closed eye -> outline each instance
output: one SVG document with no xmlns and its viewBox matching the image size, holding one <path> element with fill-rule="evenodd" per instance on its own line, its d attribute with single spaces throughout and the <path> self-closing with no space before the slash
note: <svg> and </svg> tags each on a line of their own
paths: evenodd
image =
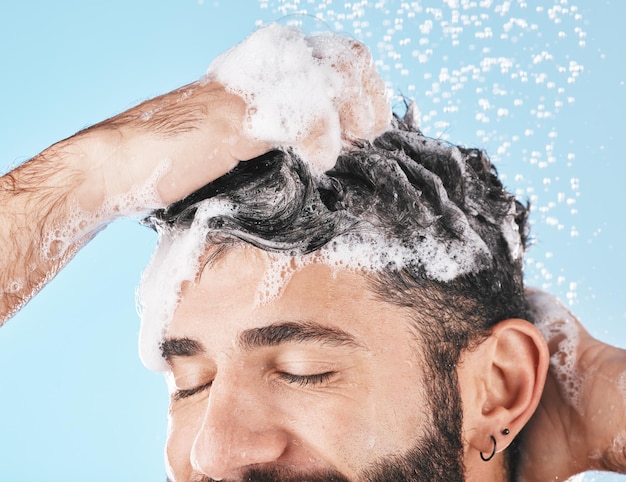
<svg viewBox="0 0 626 482">
<path fill-rule="evenodd" d="M 309 386 L 317 386 L 322 385 L 330 381 L 330 379 L 337 373 L 332 371 L 324 372 L 324 373 L 308 375 L 297 375 L 289 373 L 283 372 L 279 374 L 280 378 L 289 383 L 297 385 L 302 387 Z"/>
<path fill-rule="evenodd" d="M 210 388 L 213 382 L 212 381 L 199 386 L 188 389 L 182 389 L 176 390 L 173 394 L 172 398 L 176 401 L 191 397 L 196 394 L 204 391 Z"/>
</svg>

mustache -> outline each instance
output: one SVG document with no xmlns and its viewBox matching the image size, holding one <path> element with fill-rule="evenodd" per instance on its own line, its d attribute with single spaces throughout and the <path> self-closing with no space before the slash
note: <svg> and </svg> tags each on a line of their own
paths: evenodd
<svg viewBox="0 0 626 482">
<path fill-rule="evenodd" d="M 304 472 L 284 467 L 265 467 L 263 468 L 250 468 L 239 478 L 234 479 L 232 478 L 222 479 L 218 481 L 207 476 L 199 474 L 191 478 L 189 482 L 350 482 L 349 479 L 338 472 L 333 470 L 326 470 L 310 472 Z"/>
</svg>

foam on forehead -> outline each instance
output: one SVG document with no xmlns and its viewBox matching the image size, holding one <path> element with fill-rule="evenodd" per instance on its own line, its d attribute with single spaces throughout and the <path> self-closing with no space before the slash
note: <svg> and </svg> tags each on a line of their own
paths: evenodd
<svg viewBox="0 0 626 482">
<path fill-rule="evenodd" d="M 515 218 L 515 201 L 505 196 L 494 206 L 489 198 L 493 196 L 467 162 L 467 156 L 454 147 L 444 146 L 413 133 L 395 130 L 385 134 L 373 144 L 342 155 L 333 170 L 314 176 L 298 156 L 278 150 L 239 166 L 227 175 L 205 187 L 190 199 L 156 214 L 154 222 L 160 239 L 156 253 L 142 283 L 140 296 L 146 307 L 142 318 L 141 353 L 146 366 L 159 370 L 165 368 L 158 347 L 179 302 L 182 282 L 195 279 L 208 244 L 245 243 L 272 253 L 264 281 L 259 288 L 258 303 L 266 303 L 279 296 L 293 271 L 314 261 L 324 263 L 335 269 L 350 269 L 364 272 L 407 271 L 413 277 L 445 282 L 492 267 L 493 255 L 483 236 L 487 236 L 492 244 L 509 244 L 509 262 L 519 261 L 521 241 Z M 420 164 L 397 147 L 394 140 L 408 140 L 405 149 L 425 163 Z M 454 170 L 453 181 L 447 178 Z"/>
<path fill-rule="evenodd" d="M 163 371 L 167 368 L 160 352 L 160 343 L 179 303 L 183 281 L 194 281 L 200 269 L 200 264 L 206 251 L 206 240 L 208 220 L 213 217 L 230 213 L 235 209 L 230 205 L 218 200 L 204 202 L 199 208 L 190 228 L 183 230 L 171 230 L 159 232 L 158 244 L 150 263 L 144 272 L 137 292 L 138 310 L 141 317 L 141 326 L 139 340 L 139 353 L 144 364 L 150 369 L 156 371 Z"/>
<path fill-rule="evenodd" d="M 494 268 L 493 246 L 508 245 L 508 263 L 520 263 L 523 244 L 516 222 L 516 201 L 502 192 L 501 199 L 494 200 L 498 185 L 485 184 L 484 169 L 479 175 L 473 170 L 484 161 L 476 158 L 470 165 L 468 154 L 413 133 L 395 129 L 385 134 L 371 145 L 342 154 L 333 170 L 314 176 L 297 154 L 275 151 L 238 167 L 180 203 L 154 215 L 153 221 L 160 239 L 156 253 L 142 283 L 140 295 L 146 307 L 142 320 L 141 347 L 143 361 L 152 369 L 164 369 L 158 347 L 179 302 L 182 282 L 195 279 L 207 246 L 214 244 L 249 244 L 271 253 L 264 280 L 259 287 L 258 303 L 267 303 L 280 295 L 294 270 L 313 262 L 325 263 L 334 269 L 350 269 L 368 273 L 404 271 L 414 278 L 446 283 L 465 275 Z"/>
</svg>

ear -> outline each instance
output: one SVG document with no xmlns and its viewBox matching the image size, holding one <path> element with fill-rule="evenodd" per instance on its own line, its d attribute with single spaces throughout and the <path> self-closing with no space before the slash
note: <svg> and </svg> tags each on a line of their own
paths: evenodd
<svg viewBox="0 0 626 482">
<path fill-rule="evenodd" d="M 498 453 L 507 447 L 532 416 L 540 401 L 544 386 L 549 363 L 549 354 L 547 345 L 537 328 L 529 322 L 521 319 L 507 319 L 494 326 L 490 336 L 477 347 L 465 352 L 458 370 L 460 388 L 464 409 L 464 435 L 467 451 L 482 452 L 487 458 L 495 449 Z M 469 454 L 465 456 L 478 458 L 478 453 Z"/>
</svg>

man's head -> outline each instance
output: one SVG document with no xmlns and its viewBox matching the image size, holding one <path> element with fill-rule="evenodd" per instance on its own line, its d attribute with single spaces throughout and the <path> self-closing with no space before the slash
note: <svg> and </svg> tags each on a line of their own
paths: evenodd
<svg viewBox="0 0 626 482">
<path fill-rule="evenodd" d="M 294 153 L 275 151 L 247 163 L 152 218 L 166 239 L 195 230 L 203 236 L 202 268 L 184 285 L 173 318 L 165 330 L 161 351 L 168 362 L 173 390 L 168 458 L 176 481 L 241 477 L 247 470 L 276 471 L 283 480 L 293 471 L 295 480 L 317 473 L 327 480 L 460 480 L 485 469 L 475 469 L 478 452 L 490 453 L 492 433 L 503 448 L 523 426 L 538 401 L 546 357 L 534 328 L 515 318 L 528 318 L 522 280 L 522 255 L 526 234 L 526 211 L 503 188 L 485 154 L 425 138 L 400 120 L 388 133 L 341 156 L 333 170 L 316 177 Z M 506 427 L 511 433 L 507 439 L 499 433 Z"/>
</svg>

